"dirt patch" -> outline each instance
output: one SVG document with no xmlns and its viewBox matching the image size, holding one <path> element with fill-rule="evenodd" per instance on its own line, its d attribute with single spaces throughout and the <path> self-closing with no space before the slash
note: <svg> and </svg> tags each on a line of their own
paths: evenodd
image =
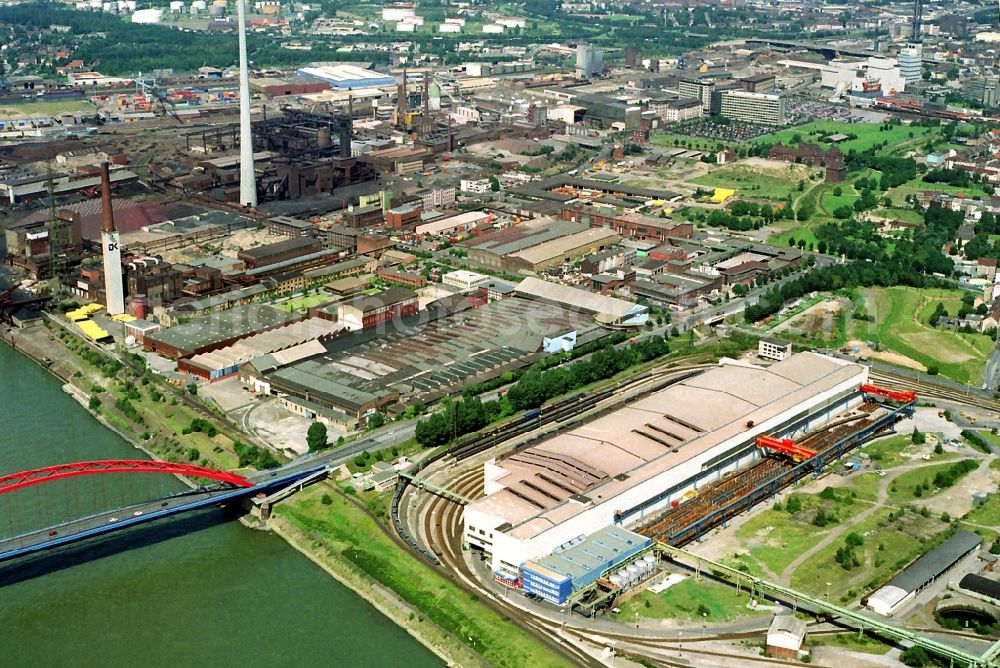
<svg viewBox="0 0 1000 668">
<path fill-rule="evenodd" d="M 946 489 L 921 503 L 933 513 L 947 512 L 953 517 L 961 517 L 968 513 L 973 507 L 973 494 L 996 493 L 1000 479 L 1000 473 L 990 468 L 988 461 L 983 461 L 978 468 L 967 475 L 957 484 Z"/>
<path fill-rule="evenodd" d="M 843 304 L 837 299 L 827 299 L 812 306 L 775 327 L 773 332 L 778 332 L 790 329 L 796 329 L 807 335 L 815 335 L 821 333 L 829 334 L 836 330 L 836 317 L 844 308 Z"/>
<path fill-rule="evenodd" d="M 807 166 L 798 164 L 791 164 L 780 161 L 757 157 L 749 157 L 734 164 L 734 165 L 747 168 L 758 173 L 783 176 L 788 175 L 793 175 L 800 178 L 806 178 L 811 172 L 816 171 Z"/>
<path fill-rule="evenodd" d="M 876 351 L 869 346 L 864 342 L 857 340 L 851 340 L 846 343 L 846 348 L 850 349 L 853 353 L 871 359 L 875 359 L 897 365 L 922 371 L 926 371 L 927 367 L 919 362 L 899 353 L 891 351 Z"/>
</svg>

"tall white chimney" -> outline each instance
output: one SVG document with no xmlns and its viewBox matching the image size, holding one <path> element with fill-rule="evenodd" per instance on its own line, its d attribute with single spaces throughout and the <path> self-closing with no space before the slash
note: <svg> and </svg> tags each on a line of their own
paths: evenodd
<svg viewBox="0 0 1000 668">
<path fill-rule="evenodd" d="M 114 222 L 109 167 L 107 162 L 101 162 L 101 193 L 103 218 L 101 239 L 102 243 L 103 267 L 107 311 L 111 315 L 125 314 L 123 278 L 122 274 L 120 240 Z"/>
<path fill-rule="evenodd" d="M 249 67 L 246 43 L 246 19 L 245 0 L 237 0 L 238 14 L 239 56 L 240 72 L 239 76 L 240 94 L 240 204 L 253 209 L 257 206 L 257 195 L 254 166 L 252 133 L 251 128 L 251 104 L 249 84 Z"/>
</svg>

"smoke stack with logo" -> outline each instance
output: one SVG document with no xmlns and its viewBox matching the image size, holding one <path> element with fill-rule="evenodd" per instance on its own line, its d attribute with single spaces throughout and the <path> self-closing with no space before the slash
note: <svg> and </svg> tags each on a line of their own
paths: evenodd
<svg viewBox="0 0 1000 668">
<path fill-rule="evenodd" d="M 121 253 L 119 235 L 115 227 L 112 205 L 109 167 L 107 162 L 101 162 L 101 192 L 103 217 L 101 237 L 102 241 L 103 267 L 107 311 L 111 316 L 125 313 L 122 270 L 121 265 Z"/>
<path fill-rule="evenodd" d="M 245 0 L 237 0 L 238 14 L 239 55 L 240 73 L 239 77 L 240 103 L 240 203 L 249 208 L 255 208 L 257 204 L 257 193 L 254 167 L 252 134 L 251 127 L 251 108 L 249 82 L 249 67 L 246 43 L 246 19 Z"/>
</svg>

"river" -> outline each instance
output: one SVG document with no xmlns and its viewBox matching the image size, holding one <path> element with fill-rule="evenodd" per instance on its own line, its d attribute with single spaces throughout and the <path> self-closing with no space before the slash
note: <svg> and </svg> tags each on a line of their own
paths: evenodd
<svg viewBox="0 0 1000 668">
<path fill-rule="evenodd" d="M 297 666 L 326 665 L 373 668 L 406 664 L 408 668 L 440 666 L 441 661 L 404 631 L 274 535 L 244 527 L 221 510 L 210 510 L 185 518 L 175 518 L 45 555 L 0 565 L 0 665 L 10 666 Z M 59 380 L 0 342 L 0 474 L 73 461 L 144 457 L 141 452 L 101 425 L 61 390 Z M 0 513 L 46 519 L 55 507 L 85 510 L 100 479 L 120 476 L 97 476 L 50 483 L 0 496 Z M 180 481 L 153 475 L 162 491 L 179 491 Z M 13 525 L 0 515 L 0 535 L 7 535 Z"/>
</svg>

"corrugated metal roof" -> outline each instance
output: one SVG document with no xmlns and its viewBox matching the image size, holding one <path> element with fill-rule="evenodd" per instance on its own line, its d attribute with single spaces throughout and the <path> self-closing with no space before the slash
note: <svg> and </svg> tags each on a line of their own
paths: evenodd
<svg viewBox="0 0 1000 668">
<path fill-rule="evenodd" d="M 972 532 L 960 531 L 955 533 L 934 549 L 923 555 L 891 580 L 888 584 L 909 592 L 916 591 L 952 566 L 956 561 L 969 552 L 978 548 L 982 542 L 982 537 Z"/>
</svg>

